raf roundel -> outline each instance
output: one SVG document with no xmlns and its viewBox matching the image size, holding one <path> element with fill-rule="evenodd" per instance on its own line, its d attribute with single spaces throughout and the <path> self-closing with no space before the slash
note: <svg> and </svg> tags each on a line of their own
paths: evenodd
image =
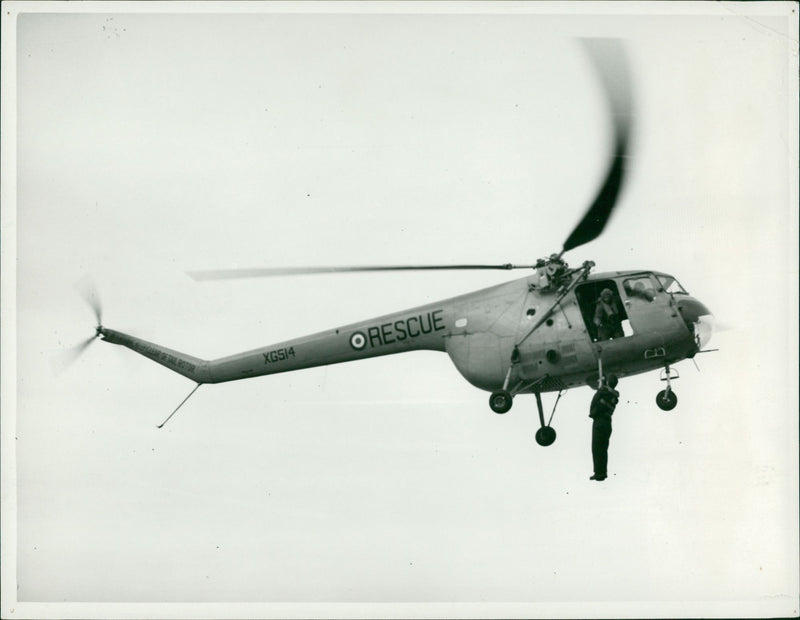
<svg viewBox="0 0 800 620">
<path fill-rule="evenodd" d="M 362 350 L 366 345 L 366 336 L 361 332 L 355 332 L 350 339 L 350 343 L 353 348 L 357 350 Z"/>
</svg>

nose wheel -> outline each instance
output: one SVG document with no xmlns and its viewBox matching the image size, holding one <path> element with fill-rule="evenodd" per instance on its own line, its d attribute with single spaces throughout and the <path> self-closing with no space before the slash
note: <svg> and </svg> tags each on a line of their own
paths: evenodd
<svg viewBox="0 0 800 620">
<path fill-rule="evenodd" d="M 677 404 L 677 395 L 671 390 L 666 390 L 666 389 L 659 392 L 656 397 L 656 403 L 661 410 L 666 411 L 671 411 Z"/>
<path fill-rule="evenodd" d="M 677 396 L 671 387 L 671 380 L 679 378 L 679 374 L 677 370 L 671 369 L 669 365 L 666 365 L 665 370 L 662 371 L 661 380 L 666 382 L 666 388 L 658 393 L 656 396 L 656 403 L 661 410 L 666 411 L 670 411 L 674 409 L 678 401 Z"/>
</svg>

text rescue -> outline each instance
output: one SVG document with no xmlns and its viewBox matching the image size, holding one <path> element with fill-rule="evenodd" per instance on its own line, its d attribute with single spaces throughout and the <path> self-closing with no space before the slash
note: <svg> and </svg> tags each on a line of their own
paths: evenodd
<svg viewBox="0 0 800 620">
<path fill-rule="evenodd" d="M 433 311 L 383 324 L 376 326 L 366 328 L 366 333 L 359 331 L 354 333 L 350 339 L 351 346 L 357 350 L 364 349 L 368 343 L 371 348 L 403 341 L 410 338 L 414 338 L 424 334 L 445 330 L 444 320 L 442 316 L 443 309 Z"/>
</svg>

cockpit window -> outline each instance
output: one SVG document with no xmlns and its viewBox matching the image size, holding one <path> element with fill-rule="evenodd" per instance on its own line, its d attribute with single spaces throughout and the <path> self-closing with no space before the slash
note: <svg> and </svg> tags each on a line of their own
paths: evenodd
<svg viewBox="0 0 800 620">
<path fill-rule="evenodd" d="M 659 275 L 657 277 L 664 291 L 670 294 L 679 294 L 688 295 L 688 293 L 673 276 Z"/>
<path fill-rule="evenodd" d="M 623 283 L 623 287 L 628 298 L 634 298 L 643 300 L 647 302 L 652 302 L 655 298 L 655 291 L 651 279 L 647 276 L 626 279 Z"/>
</svg>

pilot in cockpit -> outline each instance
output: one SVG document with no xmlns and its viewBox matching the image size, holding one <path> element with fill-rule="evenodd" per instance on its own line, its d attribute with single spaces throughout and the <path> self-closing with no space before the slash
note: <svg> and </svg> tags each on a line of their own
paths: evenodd
<svg viewBox="0 0 800 620">
<path fill-rule="evenodd" d="M 653 301 L 654 297 L 653 291 L 646 288 L 644 282 L 640 281 L 637 281 L 634 286 L 632 293 L 635 296 L 637 296 L 649 302 Z"/>
</svg>

